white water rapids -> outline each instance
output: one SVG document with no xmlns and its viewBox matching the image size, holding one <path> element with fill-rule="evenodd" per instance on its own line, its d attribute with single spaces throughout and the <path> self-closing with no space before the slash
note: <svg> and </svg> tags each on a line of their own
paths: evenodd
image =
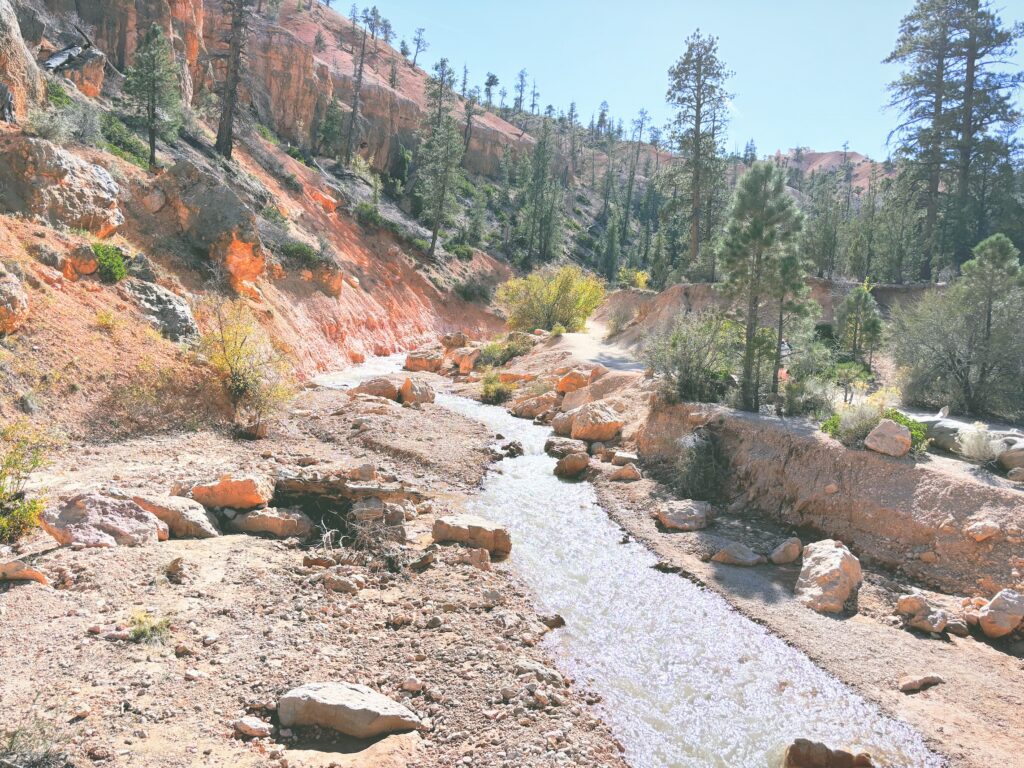
<svg viewBox="0 0 1024 768">
<path fill-rule="evenodd" d="M 465 509 L 508 526 L 514 543 L 510 563 L 544 609 L 564 616 L 567 626 L 548 635 L 547 645 L 560 667 L 603 697 L 599 712 L 625 746 L 627 761 L 638 768 L 777 768 L 786 746 L 800 737 L 874 755 L 876 765 L 935 768 L 944 764 L 909 726 L 888 717 L 775 636 L 737 613 L 723 598 L 676 575 L 655 571 L 656 557 L 638 543 L 622 543 L 622 533 L 601 508 L 590 483 L 561 481 L 552 474 L 555 461 L 542 451 L 549 430 L 467 398 L 440 393 L 436 404 L 481 423 L 524 446 L 525 456 L 500 462 L 487 476 L 481 490 L 468 501 Z M 399 370 L 401 357 L 373 360 L 364 366 L 318 380 L 325 386 L 346 388 L 365 378 Z"/>
</svg>

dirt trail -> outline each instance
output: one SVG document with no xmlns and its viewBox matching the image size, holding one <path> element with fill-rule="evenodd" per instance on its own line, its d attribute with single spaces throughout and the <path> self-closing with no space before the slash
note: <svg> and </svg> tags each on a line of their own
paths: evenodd
<svg viewBox="0 0 1024 768">
<path fill-rule="evenodd" d="M 611 370 L 624 371 L 642 371 L 645 367 L 639 360 L 635 350 L 611 341 L 607 341 L 608 327 L 597 320 L 590 320 L 586 332 L 563 334 L 559 342 L 560 346 L 578 360 L 603 365 Z"/>
</svg>

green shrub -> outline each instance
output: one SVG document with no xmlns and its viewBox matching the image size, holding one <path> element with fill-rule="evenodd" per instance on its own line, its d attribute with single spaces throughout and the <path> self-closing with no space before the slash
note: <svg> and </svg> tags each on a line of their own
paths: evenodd
<svg viewBox="0 0 1024 768">
<path fill-rule="evenodd" d="M 682 437 L 678 442 L 678 452 L 670 458 L 652 463 L 650 467 L 653 476 L 666 485 L 680 498 L 714 501 L 720 500 L 727 476 L 728 462 L 713 429 L 704 428 Z"/>
<path fill-rule="evenodd" d="M 156 645 L 166 643 L 170 638 L 170 618 L 164 618 L 158 619 L 146 611 L 142 611 L 133 615 L 130 620 L 130 640 L 136 643 Z"/>
<path fill-rule="evenodd" d="M 101 116 L 101 133 L 106 143 L 104 148 L 112 154 L 148 170 L 149 149 L 147 144 L 137 136 L 114 114 L 107 112 Z"/>
<path fill-rule="evenodd" d="M 296 146 L 290 146 L 286 149 L 286 153 L 292 158 L 307 166 L 312 167 L 312 163 L 309 158 L 308 154 L 298 147 Z"/>
<path fill-rule="evenodd" d="M 282 180 L 286 188 L 290 189 L 291 191 L 298 192 L 304 191 L 302 185 L 295 174 L 291 173 L 284 173 L 282 176 Z"/>
<path fill-rule="evenodd" d="M 552 329 L 557 322 L 570 331 L 582 330 L 587 319 L 604 298 L 604 285 L 598 278 L 574 265 L 559 268 L 548 267 L 535 271 L 523 278 L 512 279 L 500 286 L 497 292 L 497 300 L 507 313 L 509 327 L 516 330 Z"/>
<path fill-rule="evenodd" d="M 104 243 L 93 243 L 92 248 L 97 260 L 99 277 L 104 282 L 113 284 L 119 282 L 127 276 L 127 269 L 121 249 L 115 246 Z"/>
<path fill-rule="evenodd" d="M 529 340 L 521 336 L 512 336 L 502 342 L 496 341 L 488 343 L 481 348 L 480 364 L 486 366 L 502 366 L 514 358 L 525 354 L 531 350 L 533 345 Z"/>
<path fill-rule="evenodd" d="M 474 255 L 474 249 L 470 246 L 466 244 L 456 244 L 458 245 L 446 246 L 447 250 L 454 255 L 460 260 L 465 261 L 469 261 L 473 259 Z"/>
<path fill-rule="evenodd" d="M 267 205 L 261 212 L 262 217 L 268 221 L 281 227 L 287 227 L 288 223 L 288 219 L 276 205 Z"/>
<path fill-rule="evenodd" d="M 493 287 L 486 282 L 475 278 L 471 278 L 456 285 L 454 289 L 456 293 L 462 300 L 473 303 L 489 304 L 493 294 Z"/>
<path fill-rule="evenodd" d="M 356 205 L 355 214 L 358 221 L 364 227 L 381 229 L 386 227 L 386 221 L 375 204 L 367 202 L 361 202 Z"/>
<path fill-rule="evenodd" d="M 47 82 L 46 88 L 48 101 L 53 107 L 63 108 L 70 107 L 73 101 L 61 83 L 51 80 Z"/>
<path fill-rule="evenodd" d="M 414 248 L 425 254 L 429 252 L 430 248 L 430 244 L 427 240 L 420 238 L 413 238 L 408 243 Z"/>
<path fill-rule="evenodd" d="M 642 359 L 651 369 L 662 376 L 665 393 L 672 400 L 704 402 L 719 402 L 725 394 L 729 378 L 738 365 L 741 346 L 739 327 L 723 315 L 714 313 L 689 313 L 679 316 L 668 330 L 653 337 L 643 348 Z"/>
<path fill-rule="evenodd" d="M 900 411 L 894 408 L 887 408 L 883 414 L 883 418 L 891 420 L 908 428 L 911 434 L 912 445 L 911 451 L 914 455 L 919 456 L 927 452 L 930 441 L 927 437 L 927 426 L 924 424 L 904 414 Z"/>
<path fill-rule="evenodd" d="M 507 401 L 511 396 L 514 390 L 513 386 L 509 383 L 501 382 L 498 373 L 491 371 L 482 376 L 482 384 L 481 399 L 483 403 L 494 405 L 500 404 Z"/>
<path fill-rule="evenodd" d="M 288 240 L 281 245 L 281 252 L 284 257 L 307 266 L 314 266 L 318 264 L 320 260 L 317 250 L 309 244 L 302 241 L 294 240 Z"/>
<path fill-rule="evenodd" d="M 261 123 L 257 123 L 255 129 L 258 135 L 265 140 L 275 145 L 279 145 L 280 141 L 276 135 L 269 127 Z"/>
<path fill-rule="evenodd" d="M 557 337 L 561 336 L 567 332 L 565 326 L 560 323 L 556 323 L 551 331 L 552 336 Z"/>
<path fill-rule="evenodd" d="M 28 496 L 24 489 L 31 474 L 45 465 L 53 443 L 47 433 L 23 420 L 11 422 L 0 431 L 0 543 L 13 544 L 36 528 L 44 506 L 42 499 Z"/>
</svg>

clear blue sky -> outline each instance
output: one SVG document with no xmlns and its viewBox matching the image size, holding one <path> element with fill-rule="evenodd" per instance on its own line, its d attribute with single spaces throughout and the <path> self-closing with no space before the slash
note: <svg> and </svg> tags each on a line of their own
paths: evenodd
<svg viewBox="0 0 1024 768">
<path fill-rule="evenodd" d="M 885 141 L 897 117 L 886 109 L 886 84 L 896 76 L 896 69 L 881 63 L 893 46 L 901 17 L 913 6 L 912 0 L 661 0 L 502 0 L 379 0 L 378 6 L 402 38 L 411 39 L 414 28 L 424 26 L 431 47 L 418 61 L 427 68 L 444 55 L 460 74 L 463 63 L 468 64 L 472 83 L 481 85 L 487 71 L 494 71 L 511 93 L 516 72 L 525 67 L 536 80 L 542 104 L 564 109 L 575 99 L 585 123 L 605 98 L 615 116 L 628 120 L 644 107 L 662 124 L 671 114 L 664 102 L 668 68 L 683 53 L 685 39 L 696 29 L 719 36 L 721 57 L 735 73 L 729 87 L 736 95 L 727 149 L 740 148 L 752 137 L 763 154 L 800 145 L 819 150 L 836 150 L 848 139 L 851 149 L 882 159 L 887 153 Z M 1005 22 L 1024 19 L 1024 0 L 995 0 Z M 1019 52 L 1014 63 L 1024 67 L 1024 54 Z"/>
</svg>

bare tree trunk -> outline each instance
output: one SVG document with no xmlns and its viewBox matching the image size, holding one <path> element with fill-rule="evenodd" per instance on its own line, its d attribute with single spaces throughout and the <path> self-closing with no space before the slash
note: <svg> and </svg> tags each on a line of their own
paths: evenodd
<svg viewBox="0 0 1024 768">
<path fill-rule="evenodd" d="M 228 5 L 231 11 L 231 28 L 229 42 L 228 67 L 224 87 L 222 101 L 222 109 L 215 146 L 217 152 L 229 160 L 232 156 L 234 135 L 234 121 L 237 104 L 237 91 L 241 77 L 242 57 L 248 30 L 247 16 L 249 0 L 229 0 Z"/>
</svg>

